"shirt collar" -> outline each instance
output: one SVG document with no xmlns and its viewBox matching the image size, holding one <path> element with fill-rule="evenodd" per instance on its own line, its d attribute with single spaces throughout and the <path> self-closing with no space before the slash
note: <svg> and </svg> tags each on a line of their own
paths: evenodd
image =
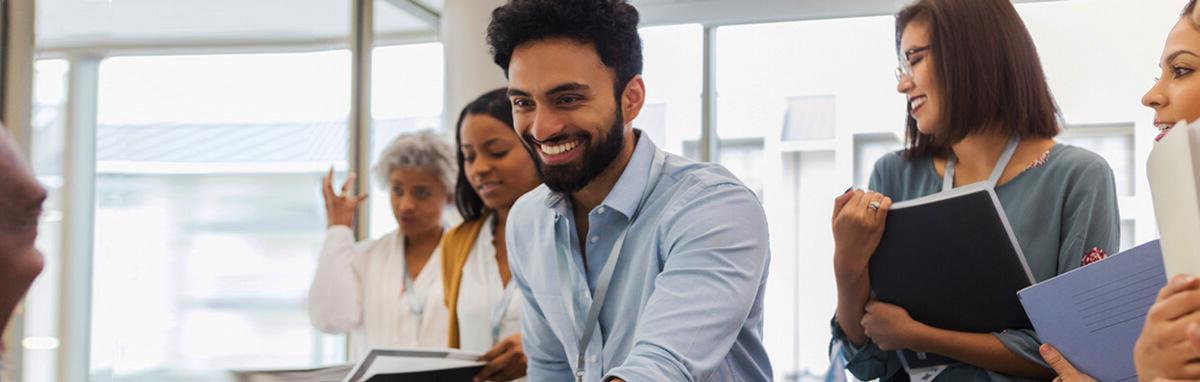
<svg viewBox="0 0 1200 382">
<path fill-rule="evenodd" d="M 650 181 L 649 176 L 651 172 L 657 147 L 640 129 L 634 129 L 636 141 L 634 151 L 630 159 L 618 180 L 600 205 L 616 210 L 627 217 L 631 217 L 638 207 L 644 192 Z M 552 192 L 546 200 L 546 206 L 555 210 L 560 214 L 566 214 L 570 213 L 567 201 L 569 200 L 568 196 L 562 193 Z"/>
</svg>

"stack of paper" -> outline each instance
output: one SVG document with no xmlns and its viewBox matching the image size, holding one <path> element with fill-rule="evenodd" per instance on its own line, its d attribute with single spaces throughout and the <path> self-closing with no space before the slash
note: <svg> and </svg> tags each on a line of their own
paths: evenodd
<svg viewBox="0 0 1200 382">
<path fill-rule="evenodd" d="M 467 352 L 454 349 L 379 348 L 374 348 L 364 357 L 345 378 L 343 382 L 469 382 L 481 371 L 485 363 L 477 361 L 482 354 Z"/>
<path fill-rule="evenodd" d="M 1168 277 L 1183 273 L 1200 276 L 1200 231 L 1200 162 L 1200 122 L 1189 124 L 1180 122 L 1165 135 L 1155 146 L 1150 155 L 1147 166 L 1148 174 L 1157 223 L 1161 235 L 1164 263 Z"/>
</svg>

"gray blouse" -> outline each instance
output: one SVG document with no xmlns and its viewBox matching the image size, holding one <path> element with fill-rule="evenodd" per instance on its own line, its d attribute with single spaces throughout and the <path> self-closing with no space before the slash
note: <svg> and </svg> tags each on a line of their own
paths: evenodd
<svg viewBox="0 0 1200 382">
<path fill-rule="evenodd" d="M 996 188 L 996 192 L 1034 277 L 1040 282 L 1071 270 L 1119 249 L 1119 215 L 1113 174 L 1106 161 L 1098 155 L 1084 149 L 1058 143 L 1020 174 Z M 899 202 L 941 192 L 943 182 L 930 157 L 907 161 L 900 150 L 884 156 L 876 162 L 869 187 Z M 832 343 L 842 342 L 848 370 L 861 380 L 908 380 L 896 352 L 884 352 L 869 340 L 862 348 L 854 349 L 834 320 Z M 1040 343 L 1034 330 L 1014 329 L 993 334 L 1011 351 L 1048 368 L 1038 352 Z M 966 364 L 954 364 L 938 376 L 934 381 L 1025 381 L 1029 379 L 1001 374 Z"/>
</svg>

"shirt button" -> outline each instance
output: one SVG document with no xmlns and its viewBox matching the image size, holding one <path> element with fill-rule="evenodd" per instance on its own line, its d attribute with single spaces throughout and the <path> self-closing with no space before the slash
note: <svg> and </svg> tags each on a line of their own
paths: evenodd
<svg viewBox="0 0 1200 382">
<path fill-rule="evenodd" d="M 593 243 L 597 243 L 599 239 L 599 237 L 597 236 L 592 236 L 590 240 L 592 244 Z"/>
<path fill-rule="evenodd" d="M 605 208 L 602 206 L 598 208 L 597 211 L 598 214 L 603 214 L 605 212 Z"/>
<path fill-rule="evenodd" d="M 598 356 L 594 355 L 592 356 L 591 357 L 591 362 L 594 363 L 598 363 L 599 361 L 599 360 Z"/>
</svg>

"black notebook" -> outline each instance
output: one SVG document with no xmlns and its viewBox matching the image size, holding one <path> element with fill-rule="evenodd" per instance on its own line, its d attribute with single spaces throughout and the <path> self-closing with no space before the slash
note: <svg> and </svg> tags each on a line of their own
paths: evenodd
<svg viewBox="0 0 1200 382">
<path fill-rule="evenodd" d="M 986 333 L 1018 328 L 1033 328 L 1015 293 L 1032 284 L 1034 280 L 994 190 L 985 181 L 925 197 L 894 204 L 888 215 L 882 239 L 869 265 L 873 299 L 904 307 L 913 319 L 935 328 L 966 332 Z M 917 353 L 905 350 L 900 355 L 907 369 L 914 369 L 954 363 L 952 359 L 935 354 Z"/>
<path fill-rule="evenodd" d="M 444 382 L 455 381 L 470 382 L 482 370 L 484 366 L 467 367 L 446 369 L 428 371 L 397 373 L 378 374 L 366 380 L 366 382 Z"/>
</svg>

